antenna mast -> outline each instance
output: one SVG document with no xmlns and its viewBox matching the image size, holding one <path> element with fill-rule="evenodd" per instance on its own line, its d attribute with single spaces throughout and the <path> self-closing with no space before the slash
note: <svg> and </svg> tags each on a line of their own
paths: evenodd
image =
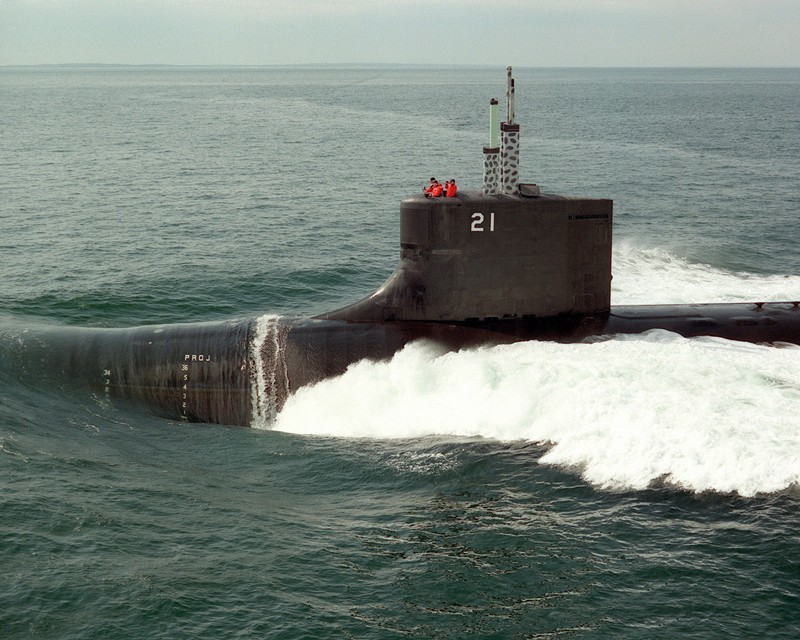
<svg viewBox="0 0 800 640">
<path fill-rule="evenodd" d="M 514 115 L 515 117 L 514 109 L 515 87 L 514 79 L 512 75 L 512 68 L 510 65 L 507 69 L 507 89 L 506 93 L 507 101 L 507 124 L 514 124 Z"/>
<path fill-rule="evenodd" d="M 501 137 L 500 158 L 500 192 L 507 194 L 516 194 L 519 189 L 520 130 L 519 125 L 514 122 L 514 105 L 515 89 L 511 65 L 507 69 L 507 121 L 500 124 Z"/>
</svg>

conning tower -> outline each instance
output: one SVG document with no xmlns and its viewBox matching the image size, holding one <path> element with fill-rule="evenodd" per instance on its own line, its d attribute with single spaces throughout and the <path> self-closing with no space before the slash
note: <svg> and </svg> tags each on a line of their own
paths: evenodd
<svg viewBox="0 0 800 640">
<path fill-rule="evenodd" d="M 509 319 L 548 318 L 607 314 L 610 310 L 612 221 L 612 200 L 542 194 L 538 186 L 519 182 L 519 126 L 514 119 L 514 83 L 511 67 L 507 69 L 507 119 L 497 125 L 497 99 L 490 102 L 490 140 L 484 148 L 484 191 L 461 191 L 453 198 L 408 197 L 400 206 L 400 263 L 386 283 L 366 299 L 344 308 L 318 317 L 353 322 L 426 322 L 471 323 Z"/>
</svg>

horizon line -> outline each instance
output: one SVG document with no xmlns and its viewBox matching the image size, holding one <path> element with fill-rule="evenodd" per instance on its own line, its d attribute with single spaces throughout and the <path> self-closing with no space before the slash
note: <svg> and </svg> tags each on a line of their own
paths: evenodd
<svg viewBox="0 0 800 640">
<path fill-rule="evenodd" d="M 115 68 L 237 68 L 244 69 L 302 67 L 382 67 L 429 68 L 486 68 L 507 67 L 507 64 L 475 63 L 412 63 L 326 62 L 276 63 L 259 63 L 255 64 L 233 63 L 183 64 L 165 63 L 134 63 L 71 62 L 61 63 L 0 64 L 0 68 Z M 544 65 L 540 66 L 512 65 L 516 69 L 634 69 L 795 69 L 800 69 L 800 65 L 697 65 Z"/>
</svg>

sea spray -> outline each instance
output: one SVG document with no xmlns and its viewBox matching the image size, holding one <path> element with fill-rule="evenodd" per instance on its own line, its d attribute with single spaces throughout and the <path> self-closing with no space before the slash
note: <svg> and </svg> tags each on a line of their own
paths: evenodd
<svg viewBox="0 0 800 640">
<path fill-rule="evenodd" d="M 800 295 L 800 275 L 768 275 L 728 270 L 708 264 L 693 262 L 672 251 L 661 248 L 643 248 L 624 241 L 617 241 L 612 254 L 612 305 L 659 304 L 688 304 L 699 303 L 797 300 Z"/>
<path fill-rule="evenodd" d="M 287 329 L 281 324 L 279 315 L 264 315 L 257 319 L 250 351 L 251 369 L 251 390 L 252 426 L 258 428 L 267 428 L 275 421 L 282 399 L 288 394 L 289 382 L 285 359 L 285 333 Z"/>
<path fill-rule="evenodd" d="M 422 342 L 409 345 L 388 362 L 363 361 L 352 365 L 344 375 L 296 391 L 275 419 L 276 430 L 350 438 L 484 437 L 504 441 L 526 440 L 550 445 L 540 462 L 577 470 L 591 484 L 611 490 L 642 489 L 660 481 L 698 492 L 712 490 L 750 495 L 779 491 L 800 482 L 800 348 L 777 348 L 709 338 L 686 339 L 663 330 L 599 342 L 568 345 L 536 341 L 442 354 Z"/>
</svg>

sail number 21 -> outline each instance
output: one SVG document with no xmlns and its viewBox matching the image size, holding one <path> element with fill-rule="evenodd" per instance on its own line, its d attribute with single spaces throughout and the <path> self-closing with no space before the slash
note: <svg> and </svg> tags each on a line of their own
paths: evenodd
<svg viewBox="0 0 800 640">
<path fill-rule="evenodd" d="M 474 212 L 471 217 L 472 220 L 470 230 L 473 232 L 481 232 L 485 230 L 484 225 L 486 221 L 484 213 L 479 212 Z M 494 232 L 495 213 L 489 213 L 488 228 L 490 232 Z"/>
</svg>

